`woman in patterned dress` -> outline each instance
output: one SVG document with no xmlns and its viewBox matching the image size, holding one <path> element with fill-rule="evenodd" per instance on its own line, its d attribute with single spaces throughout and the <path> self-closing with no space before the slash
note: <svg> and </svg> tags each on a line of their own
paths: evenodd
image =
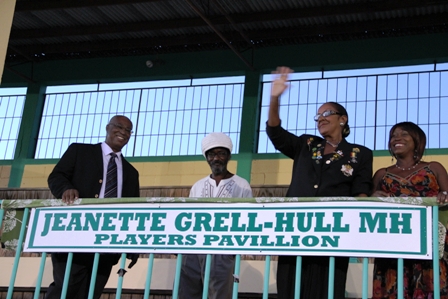
<svg viewBox="0 0 448 299">
<path fill-rule="evenodd" d="M 448 201 L 447 191 L 448 187 L 448 177 L 446 169 L 438 162 L 425 162 L 421 160 L 425 149 L 426 141 L 426 135 L 417 125 L 411 122 L 401 122 L 391 127 L 389 138 L 389 151 L 396 160 L 396 164 L 378 170 L 373 177 L 373 189 L 372 196 L 377 197 L 437 197 L 438 203 L 444 203 Z M 433 299 L 432 266 L 432 260 L 427 260 L 406 259 L 404 263 L 404 299 Z M 397 298 L 397 259 L 376 258 L 374 263 L 373 290 L 372 299 L 387 298 Z M 448 299 L 448 288 L 447 265 L 445 259 L 439 260 L 440 268 L 440 299 Z M 447 225 L 446 220 L 442 224 Z M 438 218 L 443 219 L 442 215 Z"/>
</svg>

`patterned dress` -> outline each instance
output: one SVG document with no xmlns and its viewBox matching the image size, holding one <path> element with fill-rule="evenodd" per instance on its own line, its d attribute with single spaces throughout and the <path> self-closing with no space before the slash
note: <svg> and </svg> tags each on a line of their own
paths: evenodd
<svg viewBox="0 0 448 299">
<path fill-rule="evenodd" d="M 405 177 L 401 177 L 386 170 L 385 174 L 379 183 L 378 189 L 387 192 L 391 196 L 430 197 L 436 197 L 439 192 L 439 187 L 436 176 L 428 164 Z M 404 262 L 404 299 L 433 299 L 433 277 L 432 260 L 405 259 Z M 372 299 L 386 298 L 395 299 L 397 296 L 397 259 L 376 258 L 374 264 L 373 291 Z M 440 268 L 440 299 L 448 299 L 448 286 L 447 263 L 442 258 L 439 262 Z M 447 238 L 445 238 L 445 251 L 447 251 Z"/>
</svg>

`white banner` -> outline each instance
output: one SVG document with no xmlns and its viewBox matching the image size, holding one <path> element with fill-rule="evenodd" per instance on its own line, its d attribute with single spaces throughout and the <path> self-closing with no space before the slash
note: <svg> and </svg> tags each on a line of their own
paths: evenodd
<svg viewBox="0 0 448 299">
<path fill-rule="evenodd" d="M 432 259 L 432 237 L 431 208 L 427 207 L 384 203 L 349 201 L 351 202 L 323 202 L 255 204 L 138 204 L 82 206 L 38 208 L 32 210 L 24 251 L 33 252 L 78 252 L 199 253 L 285 255 L 316 255 L 366 257 L 392 257 Z"/>
</svg>

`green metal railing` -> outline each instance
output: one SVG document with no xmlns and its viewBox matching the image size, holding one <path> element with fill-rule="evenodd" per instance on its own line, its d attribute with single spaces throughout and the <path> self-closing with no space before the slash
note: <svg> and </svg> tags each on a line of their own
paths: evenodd
<svg viewBox="0 0 448 299">
<path fill-rule="evenodd" d="M 432 238 L 433 260 L 433 269 L 434 299 L 440 299 L 440 290 L 438 252 L 438 216 L 439 208 L 436 204 L 435 198 L 424 198 L 417 205 L 432 206 L 432 223 L 433 233 Z M 2 226 L 2 221 L 5 215 L 5 209 L 24 209 L 22 223 L 27 223 L 30 213 L 31 208 L 46 206 L 50 205 L 55 206 L 58 202 L 54 200 L 26 200 L 22 201 L 16 200 L 0 200 L 1 207 L 0 212 L 0 229 Z M 13 295 L 19 262 L 25 237 L 26 225 L 21 225 L 19 237 L 6 299 L 11 299 Z M 82 204 L 114 203 L 159 202 L 167 203 L 167 199 L 155 198 L 146 198 L 134 199 L 83 199 Z M 149 298 L 151 290 L 150 288 L 154 267 L 154 254 L 150 253 L 148 260 L 148 264 L 144 289 L 143 298 Z M 262 294 L 262 299 L 267 299 L 269 294 L 269 281 L 271 257 L 267 254 L 265 262 L 264 276 Z M 35 299 L 39 297 L 41 290 L 42 279 L 44 271 L 47 255 L 44 251 L 42 255 L 34 293 Z M 362 299 L 368 299 L 368 258 L 363 258 L 362 279 Z M 182 254 L 178 254 L 177 258 L 172 297 L 177 299 L 179 285 Z M 295 294 L 294 299 L 300 299 L 300 289 L 302 258 L 298 255 L 296 266 Z M 329 299 L 333 299 L 335 262 L 335 257 L 330 257 L 328 296 Z M 403 259 L 399 257 L 398 262 L 397 280 L 398 284 L 398 298 L 403 298 Z M 73 253 L 69 253 L 67 263 L 61 298 L 65 298 L 67 291 L 69 275 L 73 257 Z M 100 254 L 96 253 L 95 255 L 90 287 L 88 295 L 89 299 L 93 298 L 94 283 L 96 279 L 96 272 L 98 265 Z M 207 299 L 208 295 L 208 284 L 210 272 L 211 256 L 209 253 L 206 259 L 206 266 L 203 295 L 202 298 Z M 238 299 L 238 281 L 241 259 L 237 254 L 235 268 L 235 280 L 232 299 Z M 116 289 L 116 298 L 121 298 L 123 282 L 124 277 L 120 275 Z M 122 254 L 120 268 L 125 269 L 126 254 Z M 237 199 L 240 201 L 260 203 L 260 198 L 256 199 Z M 179 199 L 171 198 L 169 202 L 182 202 L 189 201 L 189 199 L 183 198 Z M 358 198 L 358 200 L 369 201 L 381 201 L 381 199 L 375 198 L 362 199 Z M 265 201 L 271 203 L 279 199 L 266 198 Z M 213 202 L 213 199 L 200 199 L 207 203 Z M 303 200 L 309 201 L 314 199 L 307 198 Z M 190 202 L 198 203 L 197 199 Z M 297 197 L 293 200 L 297 203 Z"/>
</svg>

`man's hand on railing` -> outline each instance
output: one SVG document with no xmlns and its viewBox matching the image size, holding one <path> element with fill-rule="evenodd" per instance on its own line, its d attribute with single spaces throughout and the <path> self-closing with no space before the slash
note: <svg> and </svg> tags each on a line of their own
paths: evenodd
<svg viewBox="0 0 448 299">
<path fill-rule="evenodd" d="M 65 190 L 62 196 L 62 201 L 67 204 L 69 205 L 73 204 L 73 202 L 79 198 L 79 194 L 78 190 L 74 189 L 69 189 Z"/>
<path fill-rule="evenodd" d="M 130 269 L 137 263 L 139 256 L 139 254 L 137 253 L 128 253 L 127 255 L 126 253 L 126 258 L 131 260 L 131 262 L 128 267 Z"/>
</svg>

